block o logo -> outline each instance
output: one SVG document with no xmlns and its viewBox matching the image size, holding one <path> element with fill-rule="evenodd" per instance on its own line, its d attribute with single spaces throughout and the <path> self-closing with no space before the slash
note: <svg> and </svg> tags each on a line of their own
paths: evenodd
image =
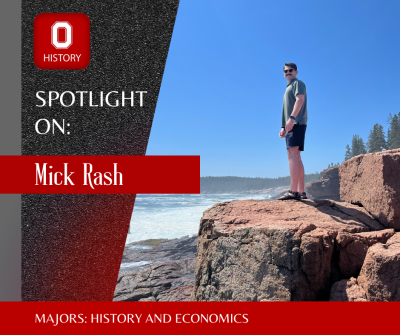
<svg viewBox="0 0 400 335">
<path fill-rule="evenodd" d="M 90 20 L 85 14 L 79 13 L 44 13 L 36 16 L 34 23 L 34 62 L 37 67 L 41 69 L 84 69 L 90 64 Z"/>
<path fill-rule="evenodd" d="M 52 45 L 57 49 L 67 49 L 71 46 L 72 42 L 72 25 L 68 22 L 59 22 L 57 21 L 52 27 Z M 66 38 L 64 42 L 60 42 L 59 39 L 59 29 L 61 29 L 65 30 L 65 32 Z"/>
</svg>

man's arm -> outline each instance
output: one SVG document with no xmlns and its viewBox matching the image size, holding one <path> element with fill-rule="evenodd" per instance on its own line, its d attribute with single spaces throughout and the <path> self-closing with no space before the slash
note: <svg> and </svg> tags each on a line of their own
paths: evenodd
<svg viewBox="0 0 400 335">
<path fill-rule="evenodd" d="M 297 94 L 296 97 L 296 101 L 294 105 L 293 112 L 292 110 L 291 116 L 295 117 L 296 118 L 301 109 L 305 99 L 305 96 L 302 94 Z M 294 120 L 289 118 L 289 119 L 286 124 L 285 130 L 287 131 L 291 131 L 293 127 L 294 123 Z"/>
<path fill-rule="evenodd" d="M 301 109 L 305 99 L 305 96 L 302 94 L 297 94 L 296 97 L 296 101 L 291 115 L 296 118 Z"/>
</svg>

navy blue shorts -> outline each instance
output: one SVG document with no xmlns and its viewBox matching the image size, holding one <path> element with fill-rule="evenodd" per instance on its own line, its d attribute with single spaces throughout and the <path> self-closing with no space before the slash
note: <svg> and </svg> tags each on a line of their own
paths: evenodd
<svg viewBox="0 0 400 335">
<path fill-rule="evenodd" d="M 286 142 L 287 149 L 291 147 L 295 147 L 297 146 L 299 147 L 299 151 L 304 151 L 305 134 L 307 125 L 300 125 L 296 124 L 298 125 L 294 125 L 292 130 L 286 134 L 285 138 Z"/>
</svg>

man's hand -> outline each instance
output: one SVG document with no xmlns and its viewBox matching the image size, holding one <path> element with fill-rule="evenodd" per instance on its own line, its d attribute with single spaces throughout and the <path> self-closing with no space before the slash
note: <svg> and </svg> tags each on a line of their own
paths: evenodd
<svg viewBox="0 0 400 335">
<path fill-rule="evenodd" d="M 285 129 L 281 129 L 280 134 L 279 132 L 279 137 L 282 138 L 286 137 L 285 136 Z"/>
<path fill-rule="evenodd" d="M 292 130 L 293 129 L 294 121 L 293 119 L 289 119 L 286 124 L 285 129 L 288 132 Z"/>
</svg>

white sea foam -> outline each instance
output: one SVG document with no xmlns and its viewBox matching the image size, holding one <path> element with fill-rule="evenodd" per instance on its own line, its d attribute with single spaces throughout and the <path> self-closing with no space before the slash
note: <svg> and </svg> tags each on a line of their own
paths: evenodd
<svg viewBox="0 0 400 335">
<path fill-rule="evenodd" d="M 136 245 L 131 247 L 128 249 L 133 250 L 142 250 L 151 249 L 154 247 L 150 246 L 144 246 L 140 245 Z"/>
<path fill-rule="evenodd" d="M 236 195 L 232 194 L 199 194 L 179 195 L 168 194 L 164 195 L 137 195 L 130 225 L 129 233 L 127 237 L 126 244 L 140 240 L 166 238 L 170 239 L 188 235 L 195 235 L 198 233 L 199 223 L 204 211 L 216 203 L 226 201 L 252 199 L 257 200 L 264 200 L 269 198 L 269 194 L 240 194 Z"/>
<path fill-rule="evenodd" d="M 149 264 L 151 263 L 147 261 L 141 261 L 139 262 L 122 263 L 121 264 L 121 268 L 124 268 L 137 267 Z"/>
</svg>

